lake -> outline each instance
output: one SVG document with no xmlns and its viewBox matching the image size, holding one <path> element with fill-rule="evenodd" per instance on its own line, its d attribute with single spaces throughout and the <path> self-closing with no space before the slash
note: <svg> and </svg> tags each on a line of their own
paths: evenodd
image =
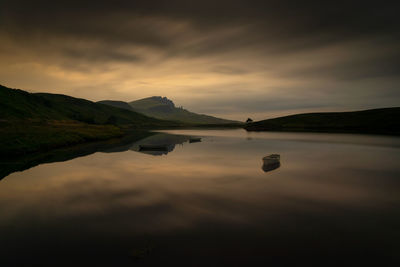
<svg viewBox="0 0 400 267">
<path fill-rule="evenodd" d="M 0 182 L 0 266 L 147 266 L 151 265 L 220 266 L 281 266 L 285 265 L 332 266 L 354 265 L 399 266 L 400 258 L 400 138 L 388 136 L 312 133 L 248 132 L 242 129 L 229 130 L 176 130 L 157 132 L 128 142 L 113 144 L 84 153 L 78 153 L 52 160 L 46 155 L 22 168 L 9 169 Z M 280 165 L 270 169 L 263 167 L 262 157 L 272 154 L 280 154 Z M 13 164 L 20 164 L 17 159 Z"/>
</svg>

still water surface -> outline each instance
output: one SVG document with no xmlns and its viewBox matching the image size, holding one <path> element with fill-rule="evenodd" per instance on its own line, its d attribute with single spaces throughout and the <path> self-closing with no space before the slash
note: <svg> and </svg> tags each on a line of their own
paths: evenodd
<svg viewBox="0 0 400 267">
<path fill-rule="evenodd" d="M 24 171 L 12 173 L 0 181 L 0 266 L 28 266 L 33 265 L 64 266 L 141 266 L 174 264 L 183 266 L 238 265 L 282 266 L 290 263 L 313 266 L 363 265 L 367 263 L 382 266 L 398 266 L 400 259 L 400 137 L 339 134 L 288 133 L 248 133 L 242 130 L 174 130 L 155 134 L 133 143 L 65 161 L 39 165 Z M 281 155 L 281 166 L 265 173 L 262 168 L 264 156 L 275 153 Z M 189 142 L 189 137 L 200 136 L 202 142 Z"/>
</svg>

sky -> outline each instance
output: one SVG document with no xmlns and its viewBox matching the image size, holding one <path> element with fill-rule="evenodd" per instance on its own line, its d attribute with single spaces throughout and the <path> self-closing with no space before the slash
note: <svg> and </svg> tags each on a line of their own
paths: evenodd
<svg viewBox="0 0 400 267">
<path fill-rule="evenodd" d="M 343 111 L 396 106 L 400 106 L 400 25 L 399 6 L 387 1 L 256 1 L 216 0 L 120 1 L 84 1 L 0 0 L 0 84 L 33 92 L 59 93 L 96 101 L 107 99 L 129 101 L 151 96 L 167 96 L 177 104 L 192 111 L 231 119 L 244 120 L 250 117 L 256 120 L 302 112 Z"/>
</svg>

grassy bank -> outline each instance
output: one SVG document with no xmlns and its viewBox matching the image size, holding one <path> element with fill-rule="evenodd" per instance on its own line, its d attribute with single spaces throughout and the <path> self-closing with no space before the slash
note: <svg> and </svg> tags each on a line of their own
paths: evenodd
<svg viewBox="0 0 400 267">
<path fill-rule="evenodd" d="M 47 151 L 51 149 L 82 143 L 109 139 L 122 136 L 130 129 L 147 129 L 180 126 L 180 123 L 155 119 L 136 112 L 96 103 L 91 101 L 58 94 L 36 93 L 31 93 L 18 89 L 12 89 L 0 85 L 0 157 L 25 154 L 40 151 Z"/>
<path fill-rule="evenodd" d="M 60 147 L 72 145 L 87 142 L 110 139 L 111 138 L 120 137 L 125 134 L 123 129 L 113 125 L 99 125 L 87 124 L 74 121 L 44 121 L 39 122 L 23 120 L 25 121 L 12 121 L 14 123 L 0 122 L 0 157 L 25 154 L 40 151 L 44 151 Z"/>
<path fill-rule="evenodd" d="M 20 155 L 36 152 L 48 151 L 52 149 L 83 143 L 109 139 L 122 136 L 134 129 L 138 130 L 195 127 L 240 127 L 240 124 L 233 122 L 193 113 L 196 118 L 210 118 L 210 124 L 205 124 L 209 120 L 203 121 L 201 125 L 195 120 L 191 123 L 179 121 L 158 119 L 139 113 L 132 109 L 120 108 L 119 106 L 107 105 L 65 95 L 42 93 L 30 93 L 24 90 L 8 88 L 0 85 L 0 157 Z"/>
</svg>

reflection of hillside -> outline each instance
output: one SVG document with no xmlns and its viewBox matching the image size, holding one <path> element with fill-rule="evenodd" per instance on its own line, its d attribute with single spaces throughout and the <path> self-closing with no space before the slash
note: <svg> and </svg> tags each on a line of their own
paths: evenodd
<svg viewBox="0 0 400 267">
<path fill-rule="evenodd" d="M 163 133 L 159 133 L 140 140 L 136 142 L 131 146 L 130 150 L 135 151 L 142 153 L 158 156 L 161 155 L 165 155 L 173 151 L 177 144 L 182 144 L 189 141 L 191 137 L 180 135 L 175 135 Z"/>
<path fill-rule="evenodd" d="M 112 153 L 117 152 L 121 152 L 130 150 L 152 155 L 165 155 L 174 150 L 176 144 L 182 144 L 191 140 L 189 136 L 177 135 L 173 135 L 165 133 L 158 133 L 137 131 L 119 139 L 115 139 L 99 142 L 95 142 L 67 147 L 39 153 L 28 154 L 20 157 L 12 158 L 0 158 L 0 180 L 12 173 L 18 171 L 22 171 L 31 168 L 40 164 L 67 161 L 75 158 L 89 155 L 96 152 Z"/>
<path fill-rule="evenodd" d="M 133 143 L 154 133 L 150 132 L 137 131 L 131 133 L 131 134 L 119 139 L 113 139 L 105 141 L 96 142 L 92 142 L 84 144 L 76 145 L 69 147 L 61 148 L 39 153 L 34 153 L 12 158 L 0 158 L 0 180 L 11 173 L 28 169 L 41 164 L 66 161 L 79 157 L 86 156 L 98 152 L 104 152 L 108 153 L 125 151 L 129 149 Z"/>
</svg>

